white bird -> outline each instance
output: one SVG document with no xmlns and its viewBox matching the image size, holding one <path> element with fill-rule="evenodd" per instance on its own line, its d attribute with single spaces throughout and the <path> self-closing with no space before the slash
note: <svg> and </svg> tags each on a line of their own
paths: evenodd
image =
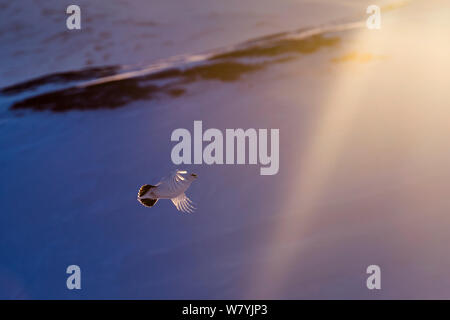
<svg viewBox="0 0 450 320">
<path fill-rule="evenodd" d="M 170 199 L 179 211 L 187 213 L 192 213 L 195 208 L 191 200 L 184 194 L 191 184 L 197 177 L 195 173 L 188 174 L 188 172 L 183 170 L 174 170 L 171 175 L 161 180 L 158 184 L 154 185 L 145 184 L 139 190 L 137 199 L 143 206 L 150 207 L 154 206 L 159 199 Z"/>
</svg>

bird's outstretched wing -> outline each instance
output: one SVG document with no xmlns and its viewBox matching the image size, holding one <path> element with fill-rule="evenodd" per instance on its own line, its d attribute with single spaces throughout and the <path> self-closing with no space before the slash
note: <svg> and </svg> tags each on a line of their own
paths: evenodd
<svg viewBox="0 0 450 320">
<path fill-rule="evenodd" d="M 170 190 L 173 191 L 179 190 L 179 188 L 183 185 L 186 180 L 184 176 L 182 175 L 187 173 L 187 171 L 181 170 L 176 170 L 172 172 L 172 174 L 166 180 L 167 183 Z"/>
<path fill-rule="evenodd" d="M 171 200 L 178 210 L 187 213 L 193 213 L 195 208 L 192 201 L 183 193 L 178 196 L 174 198 L 171 199 Z"/>
</svg>

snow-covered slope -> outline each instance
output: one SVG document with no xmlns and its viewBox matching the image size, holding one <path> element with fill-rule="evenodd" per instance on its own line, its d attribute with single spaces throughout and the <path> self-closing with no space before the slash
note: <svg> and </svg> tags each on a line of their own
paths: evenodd
<svg viewBox="0 0 450 320">
<path fill-rule="evenodd" d="M 198 64 L 182 63 L 176 76 L 153 79 L 135 77 L 96 84 L 90 81 L 115 73 L 117 69 L 100 69 L 101 74 L 87 72 L 86 77 L 69 75 L 69 81 L 51 81 L 40 87 L 25 86 L 1 97 L 0 140 L 0 298 L 112 298 L 439 298 L 448 297 L 449 261 L 447 253 L 450 202 L 445 199 L 449 188 L 448 97 L 447 82 L 441 70 L 449 70 L 448 47 L 442 41 L 450 28 L 446 1 L 418 1 L 384 15 L 382 31 L 369 31 L 363 28 L 335 29 L 286 43 L 286 34 L 263 40 L 263 47 L 246 44 L 214 55 Z M 192 130 L 193 120 L 202 120 L 204 128 L 280 128 L 280 172 L 274 176 L 259 176 L 259 165 L 187 165 L 183 167 L 200 175 L 187 192 L 199 209 L 192 215 L 179 214 L 169 201 L 159 201 L 154 208 L 145 208 L 136 201 L 137 189 L 144 183 L 154 183 L 175 167 L 170 160 L 172 130 L 180 127 Z M 175 83 L 181 94 L 130 95 L 133 88 L 155 84 Z M 382 269 L 382 292 L 371 292 L 365 287 L 366 266 L 377 263 Z M 82 271 L 82 291 L 65 289 L 67 265 L 78 264 Z M 47 66 L 52 73 L 84 67 L 84 62 L 70 59 Z M 37 62 L 37 69 L 21 70 L 20 81 L 2 82 L 6 86 L 44 73 Z M 176 54 L 228 46 L 223 37 L 219 43 L 199 48 L 201 41 Z M 44 93 L 56 94 L 60 95 L 46 101 L 55 107 L 36 113 Z M 217 68 L 218 61 L 243 64 L 238 68 Z M 106 92 L 126 98 L 116 107 Z M 351 17 L 357 2 L 341 0 L 340 5 L 349 4 Z M 112 65 L 120 65 L 127 56 L 120 53 Z M 75 106 L 58 111 L 60 104 Z M 262 65 L 255 70 L 244 67 Z M 22 108 L 12 107 L 22 101 Z"/>
<path fill-rule="evenodd" d="M 256 37 L 278 32 L 325 23 L 354 16 L 364 16 L 366 6 L 373 3 L 368 0 L 338 0 L 332 1 L 302 0 L 238 0 L 216 1 L 194 0 L 117 0 L 99 1 L 79 0 L 74 3 L 70 1 L 52 0 L 44 1 L 34 0 L 14 1 L 0 0 L 0 59 L 3 63 L 0 69 L 0 87 L 6 86 L 33 78 L 58 72 L 77 70 L 88 67 L 111 65 L 146 65 L 160 59 L 187 53 L 193 53 L 234 44 Z M 78 4 L 81 9 L 81 31 L 66 30 L 66 8 L 72 4 Z M 384 0 L 377 3 L 382 4 L 392 2 Z"/>
</svg>

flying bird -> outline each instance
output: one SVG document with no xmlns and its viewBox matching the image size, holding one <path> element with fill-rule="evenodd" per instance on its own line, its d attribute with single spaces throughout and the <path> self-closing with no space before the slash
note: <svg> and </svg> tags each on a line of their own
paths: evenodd
<svg viewBox="0 0 450 320">
<path fill-rule="evenodd" d="M 195 208 L 191 200 L 184 194 L 191 184 L 197 177 L 197 175 L 193 173 L 188 174 L 188 172 L 183 170 L 175 170 L 168 177 L 164 178 L 158 183 L 155 185 L 144 184 L 139 190 L 137 199 L 143 206 L 150 207 L 154 206 L 159 199 L 170 199 L 179 211 L 187 213 L 192 213 Z"/>
</svg>

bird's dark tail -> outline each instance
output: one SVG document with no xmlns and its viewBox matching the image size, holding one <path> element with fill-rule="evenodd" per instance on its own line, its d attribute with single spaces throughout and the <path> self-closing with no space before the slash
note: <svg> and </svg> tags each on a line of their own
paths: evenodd
<svg viewBox="0 0 450 320">
<path fill-rule="evenodd" d="M 155 186 L 147 184 L 144 185 L 140 187 L 138 194 L 138 201 L 143 205 L 147 207 L 151 207 L 155 205 L 158 200 L 159 199 L 145 198 L 141 198 L 146 195 L 150 189 L 154 188 Z"/>
<path fill-rule="evenodd" d="M 155 186 L 147 184 L 144 185 L 140 187 L 142 188 L 139 189 L 138 196 L 141 197 L 145 195 L 150 189 L 155 187 Z"/>
<path fill-rule="evenodd" d="M 148 198 L 144 199 L 138 199 L 139 202 L 143 205 L 147 207 L 151 207 L 155 205 L 158 200 L 159 199 L 153 199 Z"/>
</svg>

